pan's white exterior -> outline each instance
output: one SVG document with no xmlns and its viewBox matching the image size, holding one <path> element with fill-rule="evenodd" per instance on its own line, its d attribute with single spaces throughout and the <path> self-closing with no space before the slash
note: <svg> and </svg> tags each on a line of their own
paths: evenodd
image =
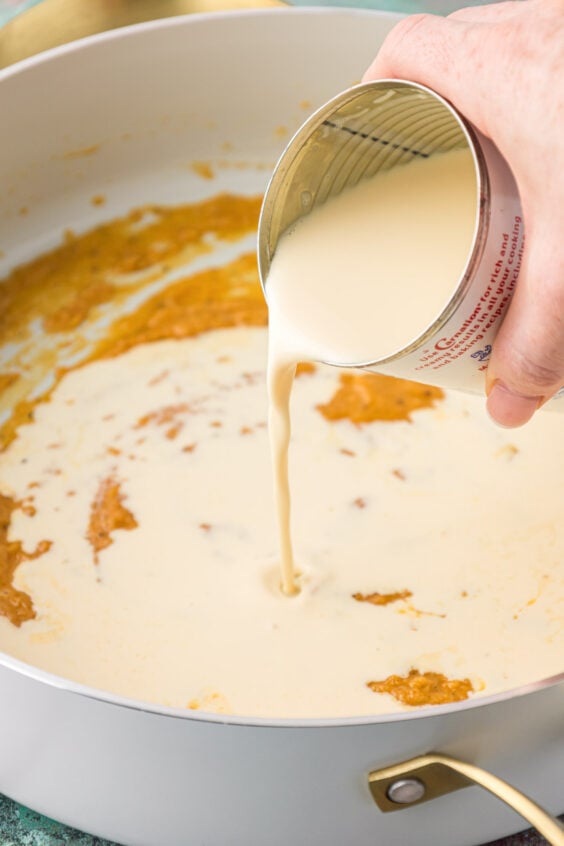
<svg viewBox="0 0 564 846">
<path fill-rule="evenodd" d="M 85 690 L 6 659 L 0 659 L 0 791 L 54 818 L 130 846 L 417 846 L 471 846 L 525 827 L 523 821 L 476 787 L 400 813 L 382 815 L 368 793 L 367 774 L 372 769 L 430 751 L 447 753 L 489 768 L 555 812 L 564 811 L 564 679 L 542 685 L 536 690 L 476 706 L 466 704 L 404 719 L 331 723 L 246 724 L 139 706 Z M 294 129 L 307 114 L 296 105 L 306 99 L 315 107 L 358 79 L 396 19 L 393 15 L 347 10 L 286 10 L 174 19 L 115 32 L 54 51 L 0 73 L 1 154 L 0 161 L 0 245 L 6 252 L 0 271 L 58 240 L 63 227 L 82 228 L 144 202 L 186 201 L 191 178 L 186 162 L 216 155 L 228 141 L 241 158 L 275 161 L 285 142 L 276 128 Z M 103 210 L 91 208 L 87 199 L 105 190 L 110 200 Z M 69 158 L 63 152 L 94 146 L 97 154 Z M 254 178 L 253 192 L 266 184 L 267 171 Z M 215 190 L 232 187 L 228 173 Z M 21 205 L 31 206 L 27 218 L 16 214 Z"/>
<path fill-rule="evenodd" d="M 399 813 L 381 814 L 368 792 L 367 772 L 433 749 L 482 765 L 542 802 L 552 813 L 560 812 L 564 804 L 564 685 L 558 683 L 529 694 L 478 707 L 452 709 L 413 719 L 302 726 L 211 722 L 181 713 L 153 713 L 86 696 L 1 666 L 0 671 L 0 791 L 40 811 L 81 829 L 132 846 L 411 846 L 473 846 L 525 827 L 524 821 L 480 788 L 469 788 Z"/>
</svg>

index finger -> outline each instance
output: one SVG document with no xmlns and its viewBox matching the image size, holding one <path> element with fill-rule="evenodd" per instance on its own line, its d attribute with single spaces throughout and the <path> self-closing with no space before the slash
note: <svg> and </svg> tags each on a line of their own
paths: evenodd
<svg viewBox="0 0 564 846">
<path fill-rule="evenodd" d="M 483 30 L 490 25 L 426 14 L 405 17 L 389 34 L 374 61 L 363 77 L 363 81 L 381 78 L 401 78 L 424 84 L 454 103 L 478 128 L 483 129 L 482 111 L 483 89 L 482 54 Z"/>
</svg>

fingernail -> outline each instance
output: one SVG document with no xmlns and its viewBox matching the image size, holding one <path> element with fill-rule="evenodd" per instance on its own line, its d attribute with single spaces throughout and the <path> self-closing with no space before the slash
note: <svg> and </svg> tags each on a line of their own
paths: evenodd
<svg viewBox="0 0 564 846">
<path fill-rule="evenodd" d="M 489 390 L 486 407 L 489 415 L 498 425 L 509 428 L 518 427 L 529 421 L 535 412 L 543 402 L 543 397 L 526 397 L 513 392 L 500 381 L 496 380 L 491 386 Z"/>
</svg>

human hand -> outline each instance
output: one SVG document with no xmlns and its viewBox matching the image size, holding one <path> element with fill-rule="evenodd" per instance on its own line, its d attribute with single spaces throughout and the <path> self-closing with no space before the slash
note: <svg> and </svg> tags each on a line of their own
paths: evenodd
<svg viewBox="0 0 564 846">
<path fill-rule="evenodd" d="M 392 30 L 363 80 L 391 77 L 409 79 L 426 85 L 449 100 L 466 118 L 495 143 L 513 171 L 520 194 L 526 235 L 523 263 L 515 293 L 495 342 L 486 377 L 487 409 L 494 420 L 504 426 L 518 426 L 528 421 L 539 407 L 564 384 L 564 0 L 517 0 L 490 5 L 461 9 L 445 18 L 424 14 L 407 17 Z"/>
</svg>

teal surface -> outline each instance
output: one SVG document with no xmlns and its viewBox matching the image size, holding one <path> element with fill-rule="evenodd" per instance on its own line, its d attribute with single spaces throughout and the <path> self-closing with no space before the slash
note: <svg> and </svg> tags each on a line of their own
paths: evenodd
<svg viewBox="0 0 564 846">
<path fill-rule="evenodd" d="M 7 797 L 0 795 L 0 846 L 118 846 L 120 845 L 85 834 L 44 817 L 11 801 Z M 442 14 L 446 14 L 463 5 L 481 5 L 481 0 L 461 2 L 445 0 L 373 0 L 308 0 L 304 2 L 293 0 L 294 5 L 322 6 L 327 5 L 385 9 L 391 11 L 411 13 L 424 11 Z M 36 4 L 39 0 L 0 0 L 0 26 L 19 13 Z M 540 846 L 547 841 L 531 831 L 522 835 L 511 837 L 490 846 Z M 103 0 L 92 0 L 93 5 Z M 259 846 L 257 843 L 248 846 Z"/>
<path fill-rule="evenodd" d="M 12 802 L 6 797 L 0 796 L 0 846 L 120 846 L 77 831 L 60 824 Z"/>
<path fill-rule="evenodd" d="M 42 0 L 0 0 L 0 26 L 27 9 L 41 1 Z"/>
</svg>

